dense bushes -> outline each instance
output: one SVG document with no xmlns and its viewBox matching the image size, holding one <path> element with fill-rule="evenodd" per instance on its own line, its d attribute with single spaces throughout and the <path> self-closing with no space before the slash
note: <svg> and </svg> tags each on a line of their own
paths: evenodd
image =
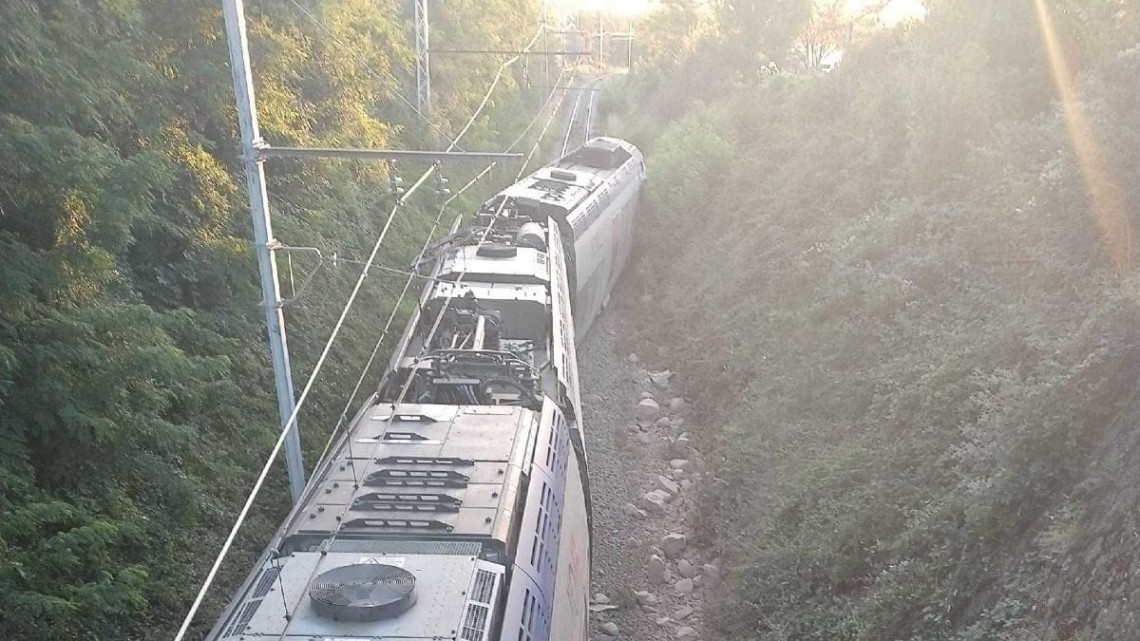
<svg viewBox="0 0 1140 641">
<path fill-rule="evenodd" d="M 1136 377 L 1140 372 L 1134 275 L 1120 279 L 1095 217 L 1062 110 L 1052 102 L 1051 78 L 1031 6 L 1016 10 L 975 2 L 936 4 L 928 22 L 869 44 L 833 77 L 779 77 L 690 108 L 653 143 L 637 273 L 655 293 L 654 312 L 664 319 L 631 338 L 670 346 L 669 366 L 682 368 L 710 419 L 698 428 L 715 479 L 703 500 L 702 530 L 732 565 L 717 621 L 725 637 L 768 639 L 1126 638 L 1135 634 L 1126 614 L 1140 583 L 1109 568 L 1134 566 L 1138 552 L 1125 531 L 1140 502 L 1126 487 L 1131 477 L 1104 460 L 1136 450 Z M 1112 176 L 1133 217 L 1140 190 L 1124 177 L 1140 171 L 1136 94 L 1140 51 L 1120 51 L 1121 15 L 1104 22 L 1098 36 L 1083 15 L 1066 15 L 1067 42 L 1082 53 L 1081 106 Z M 1120 603 L 1101 612 L 1093 603 Z"/>
<path fill-rule="evenodd" d="M 241 169 L 237 162 L 236 125 L 219 1 L 104 2 L 13 0 L 0 4 L 0 268 L 0 637 L 6 640 L 167 638 L 184 611 L 276 435 L 277 420 Z M 274 144 L 433 147 L 441 135 L 414 117 L 395 94 L 409 75 L 408 28 L 398 3 L 354 0 L 299 2 L 333 32 L 312 23 L 294 3 L 246 3 L 263 133 Z M 392 204 L 385 168 L 346 163 L 286 162 L 267 169 L 278 239 L 351 259 L 365 256 Z M 400 288 L 392 279 L 372 278 L 363 292 L 300 425 L 310 454 L 322 446 Z M 506 1 L 451 3 L 438 17 L 434 39 L 451 47 L 514 48 L 524 43 L 538 24 L 535 4 Z M 295 379 L 306 377 L 360 267 L 327 261 L 304 296 L 286 306 Z M 453 58 L 436 63 L 438 128 L 454 131 L 470 114 L 499 63 L 490 59 L 471 65 Z M 503 145 L 546 93 L 507 77 L 466 143 L 471 148 Z M 427 189 L 400 216 L 380 260 L 404 263 L 421 242 L 439 205 Z M 254 515 L 239 546 L 246 556 L 257 552 L 287 505 L 282 474 Z M 309 254 L 279 257 L 286 296 L 315 265 Z M 249 566 L 237 557 L 223 573 L 231 585 Z M 226 598 L 224 586 L 213 595 L 215 605 Z"/>
</svg>

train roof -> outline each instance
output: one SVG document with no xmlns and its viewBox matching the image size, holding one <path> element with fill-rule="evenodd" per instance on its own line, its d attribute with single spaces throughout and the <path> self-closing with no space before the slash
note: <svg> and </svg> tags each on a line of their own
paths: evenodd
<svg viewBox="0 0 1140 641">
<path fill-rule="evenodd" d="M 322 537 L 339 530 L 339 538 L 373 536 L 417 536 L 433 533 L 507 541 L 507 530 L 535 414 L 521 407 L 400 404 L 397 411 L 392 404 L 376 403 L 357 419 L 346 443 L 329 466 L 309 501 L 288 532 L 289 536 L 317 535 Z M 342 516 L 340 507 L 351 506 Z"/>
<path fill-rule="evenodd" d="M 490 641 L 497 609 L 522 607 L 515 590 L 541 592 L 544 603 L 553 603 L 558 531 L 540 515 L 559 508 L 568 454 L 574 449 L 571 422 L 579 404 L 562 239 L 557 225 L 518 216 L 495 216 L 496 222 L 445 244 L 380 389 L 354 418 L 331 455 L 323 461 L 300 503 L 209 638 L 223 641 L 400 638 Z M 374 593 L 357 604 L 353 585 L 371 585 L 369 578 L 343 582 L 337 572 L 372 573 L 368 566 L 408 590 L 404 599 L 392 598 L 398 615 L 375 616 Z"/>
<path fill-rule="evenodd" d="M 576 208 L 593 192 L 605 183 L 606 179 L 632 158 L 640 160 L 641 156 L 637 149 L 628 143 L 617 139 L 600 137 L 592 139 L 577 149 L 558 160 L 554 165 L 539 169 L 522 180 L 503 191 L 501 195 L 517 199 L 527 199 L 541 204 L 554 206 L 568 213 Z"/>
</svg>

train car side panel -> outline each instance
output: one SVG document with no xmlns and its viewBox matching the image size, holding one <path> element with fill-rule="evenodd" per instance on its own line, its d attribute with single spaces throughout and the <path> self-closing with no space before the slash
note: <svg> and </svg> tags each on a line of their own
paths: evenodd
<svg viewBox="0 0 1140 641">
<path fill-rule="evenodd" d="M 583 480 L 576 451 L 570 450 L 566 472 L 567 480 L 563 503 L 562 529 L 555 594 L 555 605 L 551 625 L 551 638 L 561 641 L 585 641 L 588 637 L 588 610 L 590 575 L 590 535 L 588 529 L 588 513 Z"/>
<path fill-rule="evenodd" d="M 603 184 L 597 188 L 567 216 L 574 231 L 574 258 L 576 293 L 574 316 L 579 336 L 584 336 L 600 313 L 624 267 L 632 241 L 632 222 L 636 209 L 637 198 L 644 175 L 644 164 L 640 152 L 630 144 L 613 139 L 600 138 L 590 141 L 587 145 L 609 150 L 613 159 L 621 158 L 619 165 L 610 169 L 597 168 L 592 171 L 603 176 Z M 579 173 L 592 170 L 574 166 Z"/>
</svg>

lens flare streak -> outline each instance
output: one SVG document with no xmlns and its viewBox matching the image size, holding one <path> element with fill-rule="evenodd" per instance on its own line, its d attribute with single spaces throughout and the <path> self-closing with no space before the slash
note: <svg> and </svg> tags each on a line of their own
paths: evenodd
<svg viewBox="0 0 1140 641">
<path fill-rule="evenodd" d="M 1134 232 L 1124 191 L 1106 154 L 1098 143 L 1081 107 L 1073 80 L 1073 75 L 1057 36 L 1054 24 L 1045 0 L 1034 0 L 1039 23 L 1069 136 L 1078 161 L 1094 218 L 1101 233 L 1105 249 L 1119 276 L 1123 278 L 1132 273 L 1135 264 L 1133 236 Z"/>
</svg>

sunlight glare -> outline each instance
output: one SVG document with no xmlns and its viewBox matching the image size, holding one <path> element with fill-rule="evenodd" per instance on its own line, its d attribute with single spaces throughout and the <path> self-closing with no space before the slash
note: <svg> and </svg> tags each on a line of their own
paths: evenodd
<svg viewBox="0 0 1140 641">
<path fill-rule="evenodd" d="M 1051 16 L 1044 0 L 1034 0 L 1040 26 L 1055 85 L 1061 104 L 1068 132 L 1080 167 L 1094 217 L 1102 235 L 1106 251 L 1113 262 L 1119 276 L 1126 277 L 1134 268 L 1133 230 L 1123 190 L 1106 155 L 1096 140 L 1082 110 L 1073 81 L 1073 75 L 1057 37 Z"/>
<path fill-rule="evenodd" d="M 652 6 L 656 4 L 656 0 L 547 0 L 546 4 L 556 13 L 574 14 L 578 12 L 593 13 L 600 12 L 628 16 L 637 16 L 648 12 Z"/>
<path fill-rule="evenodd" d="M 892 0 L 881 10 L 879 15 L 880 21 L 885 27 L 892 28 L 904 22 L 924 20 L 927 14 L 927 10 L 921 0 Z"/>
</svg>

